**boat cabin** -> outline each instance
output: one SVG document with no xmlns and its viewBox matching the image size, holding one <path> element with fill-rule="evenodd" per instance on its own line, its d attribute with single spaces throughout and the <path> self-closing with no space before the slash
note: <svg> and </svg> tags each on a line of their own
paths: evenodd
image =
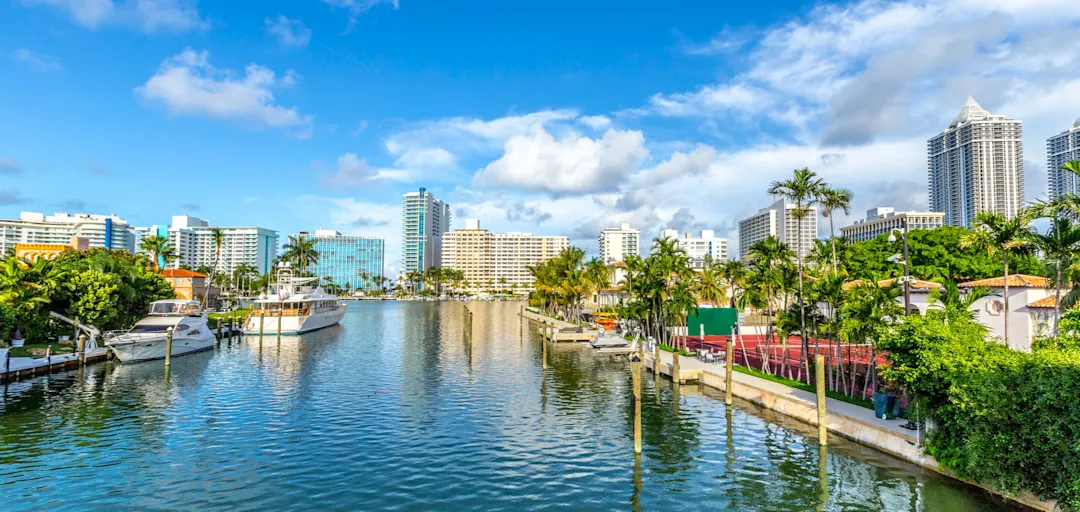
<svg viewBox="0 0 1080 512">
<path fill-rule="evenodd" d="M 202 311 L 199 302 L 188 300 L 164 300 L 151 303 L 149 312 L 150 316 L 202 316 Z"/>
<path fill-rule="evenodd" d="M 328 300 L 321 300 L 297 302 L 258 302 L 254 304 L 252 315 L 257 316 L 307 316 L 311 314 L 333 311 L 340 307 L 340 301 L 333 299 Z"/>
</svg>

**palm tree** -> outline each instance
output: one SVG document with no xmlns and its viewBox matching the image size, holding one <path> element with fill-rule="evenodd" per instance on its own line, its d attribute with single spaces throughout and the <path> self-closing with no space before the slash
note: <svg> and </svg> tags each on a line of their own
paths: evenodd
<svg viewBox="0 0 1080 512">
<path fill-rule="evenodd" d="M 749 248 L 747 257 L 750 261 L 749 277 L 743 301 L 745 306 L 749 305 L 760 309 L 764 307 L 766 314 L 767 328 L 765 342 L 766 353 L 763 357 L 763 371 L 768 371 L 768 352 L 772 335 L 775 330 L 775 322 L 774 311 L 783 307 L 775 307 L 775 302 L 783 290 L 783 268 L 791 266 L 795 256 L 794 252 L 775 236 L 770 236 L 763 240 L 755 243 Z"/>
<path fill-rule="evenodd" d="M 698 299 L 709 303 L 714 307 L 718 307 L 718 305 L 727 301 L 727 285 L 723 279 L 723 267 L 713 262 L 710 257 L 706 257 L 705 265 L 698 277 L 697 295 Z"/>
<path fill-rule="evenodd" d="M 822 216 L 829 218 L 830 232 L 830 240 L 832 247 L 832 262 L 833 272 L 836 273 L 838 265 L 834 226 L 834 217 L 833 213 L 838 210 L 843 211 L 845 215 L 850 213 L 851 202 L 853 199 L 853 194 L 850 190 L 843 188 L 835 188 L 823 186 L 817 201 L 817 203 L 822 209 Z"/>
<path fill-rule="evenodd" d="M 737 298 L 741 293 L 741 290 L 745 289 L 748 272 L 746 265 L 742 260 L 729 260 L 724 262 L 721 271 L 721 277 L 727 284 L 730 291 L 729 295 L 731 303 L 731 307 L 735 307 Z"/>
<path fill-rule="evenodd" d="M 600 292 L 611 286 L 611 282 L 612 272 L 602 260 L 594 257 L 585 263 L 584 269 L 586 278 L 590 286 L 591 292 L 597 296 L 597 302 L 599 302 L 599 296 Z"/>
<path fill-rule="evenodd" d="M 842 336 L 850 343 L 870 342 L 871 348 L 868 372 L 869 378 L 864 381 L 864 397 L 867 389 L 876 392 L 876 343 L 880 333 L 901 318 L 904 312 L 897 299 L 903 294 L 898 280 L 884 281 L 875 278 L 863 281 L 849 291 L 842 307 L 843 322 L 840 331 Z M 852 376 L 852 384 L 854 388 L 855 371 L 853 367 Z"/>
<path fill-rule="evenodd" d="M 796 235 L 797 241 L 794 249 L 797 258 L 800 313 L 800 325 L 803 357 L 805 370 L 809 375 L 809 348 L 806 333 L 806 319 L 803 295 L 803 258 L 806 251 L 802 243 L 802 220 L 810 215 L 808 207 L 820 201 L 823 192 L 826 188 L 824 181 L 807 168 L 795 170 L 792 178 L 787 180 L 773 182 L 768 189 L 769 195 L 780 196 L 795 204 L 796 208 L 792 214 L 796 224 Z"/>
<path fill-rule="evenodd" d="M 169 243 L 167 237 L 155 236 L 147 236 L 141 240 L 139 246 L 140 251 L 147 254 L 155 269 L 159 270 L 162 264 L 166 264 L 176 259 L 175 249 Z"/>
<path fill-rule="evenodd" d="M 982 328 L 982 324 L 974 323 L 976 312 L 971 309 L 978 300 L 986 297 L 999 296 L 992 288 L 980 286 L 971 288 L 966 294 L 961 294 L 957 285 L 954 281 L 945 281 L 942 288 L 935 288 L 930 290 L 928 300 L 929 304 L 941 304 L 946 322 L 955 322 L 961 320 L 966 320 Z"/>
<path fill-rule="evenodd" d="M 1023 253 L 1030 249 L 1030 239 L 1032 231 L 1028 224 L 1028 216 L 1022 215 L 1009 219 L 998 213 L 985 211 L 977 213 L 973 225 L 975 230 L 964 235 L 960 240 L 960 248 L 966 248 L 973 247 L 983 249 L 991 256 L 1000 254 L 1003 260 L 1004 274 L 1004 341 L 1008 346 L 1009 338 L 1009 317 L 1011 313 L 1009 306 L 1009 255 Z"/>
<path fill-rule="evenodd" d="M 1051 222 L 1051 226 L 1045 235 L 1035 232 L 1030 235 L 1033 243 L 1044 255 L 1048 264 L 1052 266 L 1054 278 L 1055 296 L 1055 315 L 1053 329 L 1053 336 L 1057 337 L 1061 311 L 1061 291 L 1064 284 L 1064 270 L 1072 266 L 1080 248 L 1080 226 L 1067 217 L 1063 216 L 1056 216 Z"/>
<path fill-rule="evenodd" d="M 308 266 L 316 264 L 321 256 L 315 247 L 317 242 L 314 238 L 304 237 L 296 235 L 289 235 L 288 243 L 283 248 L 283 253 L 281 257 L 282 261 L 288 261 L 299 269 L 300 274 L 304 274 Z"/>
</svg>

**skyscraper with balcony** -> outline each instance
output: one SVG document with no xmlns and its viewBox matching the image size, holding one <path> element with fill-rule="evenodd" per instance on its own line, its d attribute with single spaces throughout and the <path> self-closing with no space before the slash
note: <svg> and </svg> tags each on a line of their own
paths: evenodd
<svg viewBox="0 0 1080 512">
<path fill-rule="evenodd" d="M 746 258 L 752 245 L 773 235 L 785 243 L 800 259 L 808 255 L 813 246 L 813 241 L 818 236 L 817 208 L 813 206 L 805 208 L 805 214 L 799 218 L 797 205 L 782 199 L 760 210 L 754 215 L 739 222 L 739 240 L 740 258 Z"/>
<path fill-rule="evenodd" d="M 522 293 L 533 290 L 534 279 L 528 267 L 556 257 L 569 246 L 569 238 L 565 236 L 535 236 L 530 233 L 513 232 L 507 233 L 493 233 L 481 228 L 477 219 L 467 219 L 465 229 L 454 230 L 445 234 L 442 241 L 442 267 L 462 271 L 470 292 L 498 291 L 510 293 Z"/>
<path fill-rule="evenodd" d="M 212 227 L 209 221 L 186 215 L 172 216 L 172 221 L 167 231 L 167 239 L 174 249 L 177 258 L 167 265 L 173 268 L 188 267 L 193 269 L 203 266 L 217 267 L 217 272 L 231 273 L 242 264 L 254 267 L 260 275 L 270 271 L 277 256 L 278 235 L 276 231 L 258 227 Z M 214 229 L 220 229 L 224 235 L 220 251 L 220 259 L 214 237 Z M 150 227 L 134 229 L 138 233 L 151 236 L 159 232 L 160 228 Z"/>
<path fill-rule="evenodd" d="M 727 243 L 726 238 L 716 238 L 714 230 L 702 230 L 698 238 L 691 237 L 691 233 L 687 233 L 681 238 L 678 230 L 672 229 L 665 229 L 661 236 L 665 238 L 677 240 L 678 246 L 686 252 L 692 268 L 699 269 L 704 268 L 706 259 L 710 259 L 713 263 L 722 263 L 728 260 Z"/>
<path fill-rule="evenodd" d="M 997 212 L 1010 219 L 1018 214 L 1024 199 L 1022 121 L 1009 119 L 1002 115 L 994 115 L 982 108 L 973 98 L 969 98 L 960 112 L 943 132 L 927 141 L 928 156 L 930 211 L 945 213 L 945 225 L 970 227 L 977 213 L 984 211 Z"/>
<path fill-rule="evenodd" d="M 104 215 L 57 213 L 50 215 L 34 212 L 21 212 L 18 220 L 0 220 L 0 257 L 17 244 L 35 244 L 58 245 L 69 244 L 73 237 L 86 238 L 91 248 L 106 248 L 134 252 L 136 248 L 135 234 L 126 221 L 114 215 Z"/>
<path fill-rule="evenodd" d="M 313 234 L 303 231 L 297 235 L 302 238 L 312 238 L 315 242 L 315 249 L 319 255 L 318 261 L 311 269 L 314 275 L 323 279 L 329 278 L 332 283 L 340 287 L 355 290 L 373 290 L 381 287 L 380 279 L 384 276 L 384 240 L 380 238 L 342 235 L 339 231 L 319 229 Z"/>
<path fill-rule="evenodd" d="M 420 188 L 418 192 L 409 192 L 403 195 L 402 224 L 402 263 L 400 271 L 402 275 L 412 271 L 422 272 L 429 268 L 441 266 L 442 235 L 450 230 L 451 220 L 450 206 L 436 198 L 424 188 Z"/>
<path fill-rule="evenodd" d="M 617 228 L 605 228 L 598 237 L 600 258 L 603 262 L 608 264 L 624 260 L 626 256 L 631 255 L 640 256 L 640 231 L 631 227 L 629 223 L 623 223 Z"/>
<path fill-rule="evenodd" d="M 1074 160 L 1080 160 L 1080 118 L 1078 118 L 1070 128 L 1057 135 L 1050 137 L 1047 141 L 1047 161 L 1049 197 L 1052 199 L 1063 194 L 1075 194 L 1080 192 L 1080 179 L 1074 174 L 1060 169 L 1064 163 Z"/>
</svg>

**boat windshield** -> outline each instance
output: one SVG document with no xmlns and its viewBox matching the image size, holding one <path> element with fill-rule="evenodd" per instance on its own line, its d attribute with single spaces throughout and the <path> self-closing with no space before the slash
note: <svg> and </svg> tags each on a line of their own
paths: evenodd
<svg viewBox="0 0 1080 512">
<path fill-rule="evenodd" d="M 189 316 L 199 314 L 199 305 L 192 303 L 159 302 L 152 304 L 150 314 L 155 315 L 182 315 Z"/>
<path fill-rule="evenodd" d="M 136 334 L 142 333 L 164 333 L 168 329 L 169 325 L 136 325 L 128 332 Z"/>
</svg>

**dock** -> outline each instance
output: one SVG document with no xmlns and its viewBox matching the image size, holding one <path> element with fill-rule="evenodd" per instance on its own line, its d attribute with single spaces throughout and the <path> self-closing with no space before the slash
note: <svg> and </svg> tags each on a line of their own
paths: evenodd
<svg viewBox="0 0 1080 512">
<path fill-rule="evenodd" d="M 589 330 L 571 323 L 551 318 L 525 309 L 521 314 L 525 318 L 536 322 L 541 325 L 540 332 L 541 336 L 547 341 L 562 342 L 592 342 L 596 337 L 595 331 Z"/>
</svg>

